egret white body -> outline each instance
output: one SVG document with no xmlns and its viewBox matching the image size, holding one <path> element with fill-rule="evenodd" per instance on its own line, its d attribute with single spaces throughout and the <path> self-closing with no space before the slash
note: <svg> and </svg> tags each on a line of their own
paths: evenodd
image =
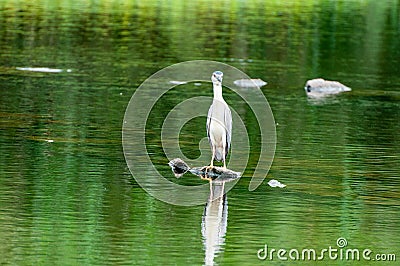
<svg viewBox="0 0 400 266">
<path fill-rule="evenodd" d="M 222 97 L 222 81 L 223 73 L 219 71 L 215 71 L 212 75 L 213 89 L 214 94 L 213 101 L 210 107 L 208 112 L 207 125 L 207 133 L 212 153 L 212 157 L 210 165 L 212 168 L 214 160 L 223 161 L 224 166 L 222 167 L 226 168 L 226 158 L 229 151 L 230 146 L 231 142 L 232 124 L 232 116 L 229 107 Z"/>
</svg>

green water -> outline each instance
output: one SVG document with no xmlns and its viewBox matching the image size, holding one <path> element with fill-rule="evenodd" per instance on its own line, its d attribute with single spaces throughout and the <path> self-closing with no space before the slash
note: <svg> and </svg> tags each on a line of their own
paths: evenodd
<svg viewBox="0 0 400 266">
<path fill-rule="evenodd" d="M 400 2 L 394 1 L 172 1 L 0 1 L 0 264 L 14 265 L 198 265 L 214 263 L 220 265 L 246 265 L 287 264 L 279 259 L 261 261 L 256 252 L 267 244 L 270 249 L 320 249 L 337 247 L 336 240 L 343 236 L 348 242 L 347 248 L 371 249 L 373 256 L 379 253 L 400 255 Z M 214 60 L 226 63 L 269 83 L 261 89 L 269 102 L 275 118 L 277 139 L 275 159 L 265 182 L 255 191 L 248 191 L 249 180 L 258 158 L 259 138 L 255 119 L 233 92 L 224 92 L 226 100 L 242 117 L 248 129 L 252 146 L 249 162 L 244 176 L 227 195 L 226 199 L 207 206 L 183 207 L 166 204 L 151 197 L 136 183 L 126 165 L 121 145 L 121 130 L 125 109 L 136 88 L 153 73 L 171 64 L 194 59 Z M 173 105 L 189 97 L 212 95 L 210 83 L 199 86 L 186 85 L 179 93 L 171 92 L 151 115 L 148 146 L 153 162 L 164 176 L 174 180 L 157 138 L 163 118 Z M 303 88 L 306 80 L 317 77 L 338 80 L 352 88 L 351 92 L 320 100 L 308 99 Z M 199 118 L 187 123 L 181 134 L 182 151 L 191 159 L 200 155 L 198 143 L 205 135 L 205 119 Z M 33 72 L 16 68 L 45 67 L 64 70 L 59 73 Z M 196 185 L 205 183 L 188 175 L 176 182 Z M 266 181 L 273 178 L 287 185 L 284 189 L 269 187 Z M 345 260 L 326 258 L 326 264 L 343 265 Z M 360 259 L 352 264 L 376 264 Z M 397 262 L 379 263 L 393 266 Z"/>
</svg>

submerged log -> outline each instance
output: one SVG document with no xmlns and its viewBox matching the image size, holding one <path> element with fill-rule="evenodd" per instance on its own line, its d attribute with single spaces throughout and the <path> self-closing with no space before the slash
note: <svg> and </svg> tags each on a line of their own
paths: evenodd
<svg viewBox="0 0 400 266">
<path fill-rule="evenodd" d="M 241 173 L 233 171 L 229 169 L 225 169 L 221 167 L 213 167 L 207 166 L 190 168 L 183 160 L 179 158 L 175 158 L 168 163 L 176 177 L 179 178 L 187 172 L 189 172 L 204 179 L 215 181 L 223 181 L 225 182 L 234 180 L 241 177 Z"/>
<path fill-rule="evenodd" d="M 304 88 L 308 96 L 315 97 L 341 93 L 342 92 L 347 92 L 352 90 L 348 87 L 340 83 L 341 82 L 325 80 L 321 78 L 317 78 L 317 79 L 308 80 Z"/>
</svg>

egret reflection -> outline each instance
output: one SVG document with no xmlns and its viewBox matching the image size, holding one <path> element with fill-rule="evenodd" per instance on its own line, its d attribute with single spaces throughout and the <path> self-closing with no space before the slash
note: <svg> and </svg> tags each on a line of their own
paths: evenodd
<svg viewBox="0 0 400 266">
<path fill-rule="evenodd" d="M 205 206 L 201 224 L 203 241 L 205 254 L 204 265 L 215 265 L 215 259 L 219 254 L 223 252 L 223 248 L 225 240 L 227 225 L 228 209 L 227 196 L 224 192 L 224 182 L 210 181 L 210 196 Z"/>
</svg>

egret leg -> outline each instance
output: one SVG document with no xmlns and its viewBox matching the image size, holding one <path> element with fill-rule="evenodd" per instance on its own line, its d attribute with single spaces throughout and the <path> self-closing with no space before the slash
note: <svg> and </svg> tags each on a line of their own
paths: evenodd
<svg viewBox="0 0 400 266">
<path fill-rule="evenodd" d="M 223 154 L 222 159 L 223 157 L 223 168 L 226 169 L 226 160 L 225 147 L 223 147 Z"/>
<path fill-rule="evenodd" d="M 215 148 L 213 145 L 212 150 L 212 158 L 209 166 L 207 168 L 206 166 L 205 173 L 207 176 L 207 172 L 211 169 L 213 168 L 213 164 L 215 155 Z"/>
<path fill-rule="evenodd" d="M 212 150 L 212 158 L 210 163 L 210 167 L 213 167 L 213 165 L 215 154 L 215 148 L 213 145 Z"/>
</svg>

